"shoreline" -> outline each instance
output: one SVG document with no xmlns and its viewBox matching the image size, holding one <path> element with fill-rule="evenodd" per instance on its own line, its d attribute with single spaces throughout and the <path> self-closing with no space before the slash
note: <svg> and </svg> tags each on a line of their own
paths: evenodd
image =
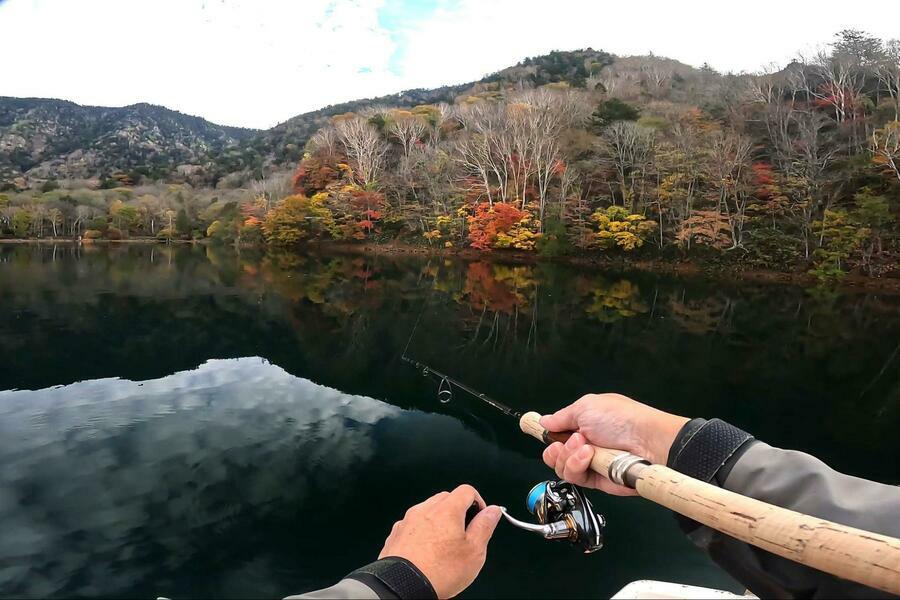
<svg viewBox="0 0 900 600">
<path fill-rule="evenodd" d="M 504 251 L 483 252 L 467 248 L 458 249 L 433 248 L 394 243 L 367 243 L 355 244 L 336 242 L 319 242 L 308 246 L 327 252 L 361 255 L 408 256 L 454 258 L 468 262 L 479 261 L 519 264 L 532 264 L 547 263 L 595 269 L 635 270 L 678 277 L 699 277 L 723 281 L 785 285 L 791 285 L 807 288 L 819 287 L 820 283 L 814 276 L 804 272 L 783 272 L 771 270 L 743 269 L 719 265 L 706 266 L 690 260 L 644 259 L 635 260 L 624 257 L 610 257 L 602 255 L 573 254 L 552 258 L 542 258 L 531 252 L 517 251 Z M 850 273 L 833 287 L 846 292 L 870 292 L 900 295 L 900 278 L 881 277 L 877 278 Z"/>
<path fill-rule="evenodd" d="M 128 244 L 192 244 L 203 243 L 193 240 L 176 240 L 162 241 L 155 238 L 133 238 L 116 240 L 102 239 L 81 240 L 68 238 L 0 238 L 0 244 L 19 245 L 55 245 L 59 244 L 64 245 L 87 245 Z"/>
<path fill-rule="evenodd" d="M 453 258 L 467 262 L 482 261 L 530 265 L 548 263 L 595 269 L 635 270 L 678 277 L 700 277 L 724 281 L 800 286 L 806 289 L 821 285 L 815 277 L 804 272 L 787 272 L 757 269 L 745 269 L 721 265 L 704 265 L 692 260 L 648 259 L 633 259 L 622 256 L 612 257 L 601 254 L 574 254 L 551 258 L 541 257 L 532 252 L 505 250 L 485 252 L 470 248 L 446 248 L 422 246 L 395 242 L 380 243 L 374 242 L 353 243 L 332 241 L 310 242 L 302 246 L 326 253 L 401 257 L 408 256 Z M 134 238 L 118 240 L 80 240 L 69 238 L 0 238 L 0 245 L 49 245 L 56 244 L 94 246 L 113 245 L 143 245 L 156 244 L 207 245 L 207 240 L 177 240 L 161 241 L 154 238 Z M 900 295 L 900 277 L 868 277 L 850 272 L 833 287 L 846 292 L 870 292 Z"/>
</svg>

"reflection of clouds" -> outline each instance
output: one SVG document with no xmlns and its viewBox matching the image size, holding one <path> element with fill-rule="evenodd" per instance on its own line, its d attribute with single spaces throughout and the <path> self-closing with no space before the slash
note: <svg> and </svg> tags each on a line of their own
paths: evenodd
<svg viewBox="0 0 900 600">
<path fill-rule="evenodd" d="M 198 552 L 188 541 L 189 532 L 198 528 L 222 529 L 241 514 L 260 514 L 289 488 L 290 495 L 301 500 L 310 488 L 341 494 L 321 480 L 343 480 L 364 467 L 376 450 L 370 429 L 381 419 L 398 417 L 404 411 L 370 398 L 351 396 L 295 377 L 261 359 L 211 360 L 198 369 L 147 382 L 106 379 L 35 391 L 0 392 L 0 521 L 5 529 L 0 539 L 0 595 L 40 596 L 58 593 L 91 595 L 129 587 L 150 573 L 159 557 L 141 561 L 140 552 L 162 553 L 170 566 L 182 564 Z"/>
</svg>

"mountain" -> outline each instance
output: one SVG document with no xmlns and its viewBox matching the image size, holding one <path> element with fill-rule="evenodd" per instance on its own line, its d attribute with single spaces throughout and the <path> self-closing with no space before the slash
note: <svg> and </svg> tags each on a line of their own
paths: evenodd
<svg viewBox="0 0 900 600">
<path fill-rule="evenodd" d="M 673 92 L 690 93 L 691 86 L 708 88 L 702 71 L 676 61 L 652 56 L 619 58 L 606 52 L 590 49 L 556 52 L 532 58 L 472 82 L 430 89 L 413 89 L 381 97 L 344 102 L 296 116 L 270 129 L 262 131 L 221 126 L 162 107 L 145 104 L 116 108 L 80 106 L 69 101 L 0 97 L 0 189 L 38 186 L 48 179 L 102 179 L 109 176 L 127 182 L 140 178 L 186 181 L 196 185 L 238 187 L 271 171 L 291 168 L 301 157 L 308 138 L 335 115 L 381 106 L 402 107 L 458 101 L 468 96 L 491 97 L 510 89 L 556 84 L 593 88 L 607 84 L 632 85 L 654 67 L 678 79 Z"/>
<path fill-rule="evenodd" d="M 180 165 L 188 165 L 206 161 L 210 155 L 256 134 L 255 130 L 216 125 L 199 117 L 191 116 L 159 106 L 142 103 L 119 108 L 83 106 L 68 101 L 48 99 L 0 97 L 0 183 L 20 185 L 50 179 L 90 179 L 121 173 L 131 178 L 142 176 L 165 178 Z"/>
<path fill-rule="evenodd" d="M 381 106 L 408 108 L 423 104 L 452 103 L 461 95 L 487 93 L 505 86 L 520 86 L 535 87 L 550 83 L 567 82 L 582 88 L 592 72 L 612 63 L 615 57 L 604 52 L 587 49 L 574 51 L 554 52 L 544 56 L 526 59 L 518 64 L 489 75 L 472 82 L 429 89 L 413 89 L 381 97 L 357 100 L 329 106 L 296 116 L 243 142 L 239 148 L 228 149 L 224 153 L 236 158 L 249 149 L 248 155 L 242 162 L 250 166 L 256 156 L 267 156 L 277 164 L 294 164 L 302 157 L 303 146 L 312 134 L 327 123 L 331 117 L 349 112 L 360 112 L 370 108 Z"/>
</svg>

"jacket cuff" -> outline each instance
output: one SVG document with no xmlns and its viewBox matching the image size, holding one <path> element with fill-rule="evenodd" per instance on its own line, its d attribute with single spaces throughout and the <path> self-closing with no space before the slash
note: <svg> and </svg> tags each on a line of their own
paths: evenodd
<svg viewBox="0 0 900 600">
<path fill-rule="evenodd" d="M 357 580 L 371 588 L 381 599 L 418 599 L 437 600 L 437 595 L 430 581 L 411 561 L 401 557 L 387 557 L 355 570 L 345 578 Z"/>
<path fill-rule="evenodd" d="M 731 459 L 754 438 L 750 434 L 719 419 L 712 419 L 708 421 L 701 419 L 692 419 L 682 428 L 671 447 L 667 466 L 693 478 L 709 483 L 721 485 L 718 477 L 723 468 L 733 462 Z"/>
<path fill-rule="evenodd" d="M 677 435 L 670 449 L 667 466 L 686 475 L 721 487 L 733 466 L 748 447 L 754 443 L 754 438 L 749 434 L 719 419 L 693 419 L 684 425 Z M 682 531 L 689 535 L 701 527 L 700 523 L 676 513 L 673 513 Z"/>
</svg>

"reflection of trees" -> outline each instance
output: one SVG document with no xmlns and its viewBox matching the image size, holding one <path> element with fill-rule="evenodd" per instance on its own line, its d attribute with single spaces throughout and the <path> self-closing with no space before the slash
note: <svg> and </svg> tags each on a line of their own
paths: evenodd
<svg viewBox="0 0 900 600">
<path fill-rule="evenodd" d="M 900 334 L 898 298 L 868 294 L 813 296 L 791 287 L 680 281 L 639 274 L 616 276 L 553 265 L 505 265 L 411 258 L 259 254 L 186 246 L 141 246 L 83 249 L 60 245 L 54 254 L 51 247 L 0 247 L 0 301 L 7 317 L 0 322 L 0 388 L 44 386 L 106 376 L 146 379 L 193 367 L 211 357 L 264 356 L 293 372 L 349 391 L 386 397 L 408 379 L 398 359 L 420 313 L 424 316 L 411 347 L 413 356 L 501 398 L 519 398 L 539 409 L 553 410 L 564 400 L 597 389 L 615 389 L 694 414 L 722 415 L 771 401 L 778 412 L 822 414 L 822 422 L 886 427 L 900 410 L 900 356 L 890 360 Z M 764 435 L 777 427 L 754 416 Z"/>
<path fill-rule="evenodd" d="M 468 263 L 463 294 L 464 301 L 475 309 L 512 314 L 516 309 L 527 305 L 529 293 L 533 292 L 535 282 L 530 273 L 533 267 L 527 266 L 518 266 L 512 267 L 484 262 Z"/>
<path fill-rule="evenodd" d="M 638 285 L 627 279 L 622 279 L 612 282 L 602 277 L 597 277 L 586 282 L 588 301 L 585 311 L 589 316 L 601 322 L 610 323 L 629 318 L 648 312 L 649 307 L 641 295 Z"/>
<path fill-rule="evenodd" d="M 467 319 L 473 332 L 469 344 L 477 344 L 495 349 L 504 344 L 516 345 L 519 341 L 520 329 L 527 324 L 527 332 L 523 333 L 526 348 L 537 346 L 537 311 L 538 281 L 535 275 L 535 268 L 530 265 L 507 265 L 484 262 L 474 262 L 467 265 L 463 291 L 455 297 L 471 309 L 474 317 Z"/>
<path fill-rule="evenodd" d="M 683 293 L 669 299 L 668 305 L 669 313 L 674 321 L 685 331 L 697 335 L 704 335 L 717 331 L 721 332 L 727 328 L 727 323 L 733 307 L 732 301 L 728 297 L 712 296 L 696 299 L 686 299 Z"/>
</svg>

